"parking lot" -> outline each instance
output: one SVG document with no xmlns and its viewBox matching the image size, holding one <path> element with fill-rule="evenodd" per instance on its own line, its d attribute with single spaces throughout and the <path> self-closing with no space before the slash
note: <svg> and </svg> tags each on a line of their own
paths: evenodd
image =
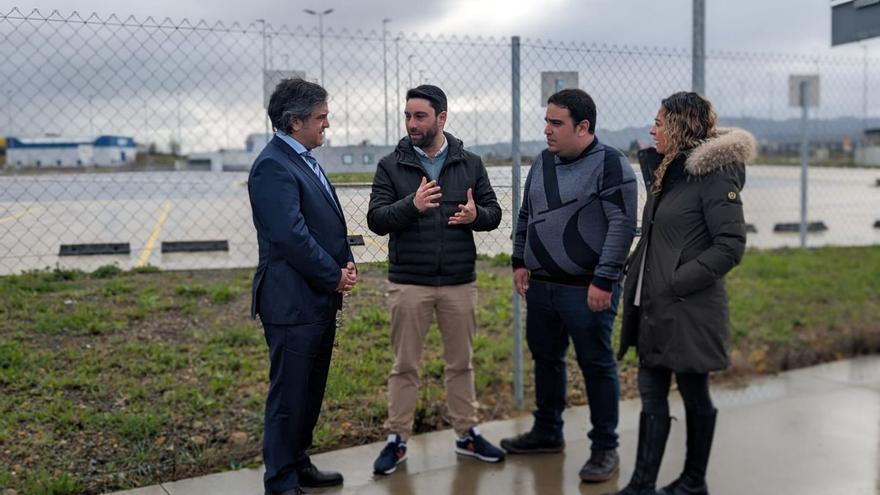
<svg viewBox="0 0 880 495">
<path fill-rule="evenodd" d="M 124 269 L 148 263 L 165 269 L 188 269 L 250 267 L 256 263 L 256 238 L 250 214 L 245 173 L 178 172 L 128 172 L 6 176 L 0 177 L 0 274 L 58 266 L 88 270 L 114 262 Z M 880 171 L 868 169 L 818 168 L 810 169 L 809 196 L 809 221 L 823 221 L 829 230 L 809 235 L 808 246 L 880 244 L 880 230 L 873 225 L 880 217 L 880 188 L 876 184 Z M 799 221 L 799 168 L 784 166 L 749 166 L 743 197 L 747 222 L 756 228 L 748 237 L 750 247 L 769 248 L 798 245 L 798 233 L 774 233 L 774 225 Z M 370 186 L 338 185 L 338 193 L 349 223 L 350 234 L 362 234 L 366 245 L 354 247 L 358 262 L 385 260 L 387 238 L 371 234 L 365 225 Z M 490 255 L 510 251 L 512 218 L 511 169 L 493 166 L 489 175 L 504 210 L 503 222 L 497 231 L 476 234 L 479 253 Z M 129 243 L 129 254 L 78 256 L 58 256 L 61 244 Z M 228 251 L 162 253 L 162 242 L 227 240 Z M 640 208 L 644 202 L 644 185 L 639 184 Z M 523 167 L 523 180 L 529 168 Z"/>
</svg>

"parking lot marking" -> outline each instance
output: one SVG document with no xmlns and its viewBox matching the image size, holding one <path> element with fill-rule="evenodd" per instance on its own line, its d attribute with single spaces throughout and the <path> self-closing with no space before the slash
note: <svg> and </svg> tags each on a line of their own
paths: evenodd
<svg viewBox="0 0 880 495">
<path fill-rule="evenodd" d="M 172 202 L 167 200 L 164 204 L 163 210 L 156 223 L 151 235 L 146 244 L 136 265 L 138 267 L 143 267 L 148 261 L 155 246 L 155 244 L 161 232 L 162 227 L 169 215 L 172 208 Z"/>
<path fill-rule="evenodd" d="M 39 207 L 35 207 L 33 208 L 29 208 L 24 211 L 17 214 L 4 217 L 0 218 L 0 224 L 7 223 L 15 220 L 39 210 Z"/>
<path fill-rule="evenodd" d="M 364 239 L 366 242 L 378 247 L 379 248 L 383 251 L 387 253 L 388 249 L 386 245 L 385 244 L 381 244 L 377 242 L 371 238 L 364 235 Z"/>
</svg>

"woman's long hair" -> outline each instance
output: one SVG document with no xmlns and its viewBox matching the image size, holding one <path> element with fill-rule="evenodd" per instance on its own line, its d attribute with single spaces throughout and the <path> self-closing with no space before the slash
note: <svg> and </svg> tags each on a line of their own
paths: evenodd
<svg viewBox="0 0 880 495">
<path fill-rule="evenodd" d="M 654 174 L 653 193 L 657 194 L 661 191 L 663 178 L 670 163 L 683 151 L 692 149 L 708 139 L 716 135 L 716 128 L 717 116 L 711 103 L 707 99 L 695 92 L 676 92 L 662 101 L 661 105 L 665 118 L 665 136 L 668 144 L 663 159 Z"/>
</svg>

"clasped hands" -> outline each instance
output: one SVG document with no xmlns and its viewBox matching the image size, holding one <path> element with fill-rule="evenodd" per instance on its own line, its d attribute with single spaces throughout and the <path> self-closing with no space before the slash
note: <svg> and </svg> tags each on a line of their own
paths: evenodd
<svg viewBox="0 0 880 495">
<path fill-rule="evenodd" d="M 341 268 L 341 274 L 339 282 L 336 289 L 337 292 L 346 292 L 352 289 L 356 283 L 357 277 L 357 270 L 355 264 L 349 260 L 345 266 Z"/>
<path fill-rule="evenodd" d="M 439 200 L 442 196 L 441 189 L 435 180 L 429 181 L 423 176 L 420 184 L 414 195 L 413 200 L 414 205 L 420 213 L 440 206 Z M 458 205 L 458 211 L 448 219 L 448 225 L 468 225 L 472 223 L 476 220 L 477 214 L 476 206 L 473 197 L 472 189 L 470 188 L 466 191 L 467 203 Z"/>
</svg>

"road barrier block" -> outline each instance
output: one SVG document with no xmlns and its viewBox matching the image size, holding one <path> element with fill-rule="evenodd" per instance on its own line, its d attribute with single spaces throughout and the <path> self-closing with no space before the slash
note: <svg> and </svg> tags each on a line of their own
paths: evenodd
<svg viewBox="0 0 880 495">
<path fill-rule="evenodd" d="M 223 251 L 229 251 L 228 240 L 207 240 L 205 241 L 163 241 L 161 247 L 162 253 L 185 252 L 200 252 Z"/>
<path fill-rule="evenodd" d="M 798 233 L 800 230 L 800 223 L 796 222 L 790 223 L 776 223 L 773 230 L 776 233 Z M 817 233 L 818 232 L 822 232 L 828 230 L 827 225 L 822 221 L 816 221 L 807 223 L 807 232 Z"/>
<path fill-rule="evenodd" d="M 60 246 L 59 256 L 78 256 L 101 255 L 127 255 L 131 252 L 129 243 L 92 243 L 90 244 L 64 244 Z"/>
</svg>

